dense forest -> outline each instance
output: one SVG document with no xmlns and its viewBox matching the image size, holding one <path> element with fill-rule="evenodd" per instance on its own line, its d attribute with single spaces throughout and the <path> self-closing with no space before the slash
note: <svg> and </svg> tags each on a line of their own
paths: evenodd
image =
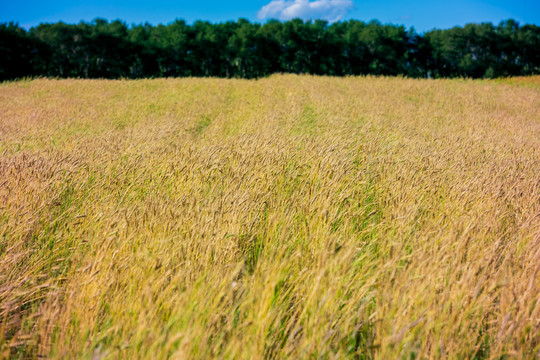
<svg viewBox="0 0 540 360">
<path fill-rule="evenodd" d="M 134 78 L 200 76 L 256 78 L 275 73 L 304 73 L 336 76 L 370 74 L 377 75 L 401 75 L 411 77 L 456 77 L 489 78 L 540 73 L 540 27 L 535 25 L 519 25 L 515 20 L 508 20 L 496 25 L 490 23 L 470 24 L 445 30 L 435 30 L 420 34 L 403 26 L 382 24 L 377 21 L 365 22 L 353 20 L 329 24 L 325 21 L 305 21 L 298 19 L 285 22 L 271 21 L 264 24 L 252 23 L 245 19 L 215 24 L 200 20 L 190 25 L 181 19 L 167 25 L 140 24 L 130 26 L 119 20 L 110 22 L 99 18 L 89 23 L 69 24 L 62 23 L 41 24 L 26 31 L 15 23 L 0 24 L 0 81 L 35 76 L 90 78 Z"/>
</svg>

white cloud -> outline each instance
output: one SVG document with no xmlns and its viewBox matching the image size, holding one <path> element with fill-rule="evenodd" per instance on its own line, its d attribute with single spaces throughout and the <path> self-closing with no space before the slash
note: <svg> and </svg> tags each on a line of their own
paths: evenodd
<svg viewBox="0 0 540 360">
<path fill-rule="evenodd" d="M 334 22 L 339 20 L 350 10 L 354 7 L 352 0 L 317 0 L 313 1 L 305 0 L 274 0 L 261 8 L 257 15 L 261 19 L 267 19 L 272 18 L 282 20 L 289 20 L 294 18 L 311 19 L 322 19 Z"/>
</svg>

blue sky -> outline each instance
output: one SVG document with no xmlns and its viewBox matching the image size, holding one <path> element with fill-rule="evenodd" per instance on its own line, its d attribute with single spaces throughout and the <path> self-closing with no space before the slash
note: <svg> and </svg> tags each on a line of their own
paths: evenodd
<svg viewBox="0 0 540 360">
<path fill-rule="evenodd" d="M 40 0 L 0 0 L 0 22 L 14 21 L 27 28 L 43 22 L 58 22 L 77 23 L 82 20 L 89 21 L 97 17 L 102 17 L 109 20 L 120 19 L 130 24 L 148 22 L 155 24 L 166 24 L 178 18 L 183 19 L 190 23 L 199 19 L 217 22 L 237 19 L 241 17 L 254 21 L 263 22 L 268 18 L 275 18 L 286 20 L 292 17 L 311 18 L 319 18 L 331 21 L 353 19 L 366 21 L 377 19 L 384 23 L 401 24 L 421 32 L 436 28 L 442 29 L 471 22 L 492 22 L 496 24 L 505 19 L 512 18 L 523 24 L 528 23 L 540 25 L 540 0 L 514 0 L 510 1 L 496 0 L 451 0 L 445 1 L 413 0 L 409 1 L 391 0 L 245 0 L 238 1 L 206 0 L 193 1 L 181 0 L 99 0 L 95 1 L 75 0 L 46 1 Z"/>
</svg>

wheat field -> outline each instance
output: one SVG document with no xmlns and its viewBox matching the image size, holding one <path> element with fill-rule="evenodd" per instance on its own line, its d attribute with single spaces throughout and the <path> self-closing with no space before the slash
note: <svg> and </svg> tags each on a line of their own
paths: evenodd
<svg viewBox="0 0 540 360">
<path fill-rule="evenodd" d="M 164 79 L 131 81 L 35 79 L 0 84 L 0 356 L 5 358 L 158 359 L 167 358 L 290 359 L 499 359 L 540 357 L 540 77 L 491 80 L 422 80 L 376 77 L 342 78 L 278 75 L 258 80 L 192 79 Z"/>
</svg>

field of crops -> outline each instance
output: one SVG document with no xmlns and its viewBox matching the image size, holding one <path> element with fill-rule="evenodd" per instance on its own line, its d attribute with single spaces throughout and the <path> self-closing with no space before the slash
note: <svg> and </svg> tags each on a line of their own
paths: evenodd
<svg viewBox="0 0 540 360">
<path fill-rule="evenodd" d="M 257 80 L 173 79 L 127 81 L 85 80 L 35 80 L 0 84 L 0 357 L 113 359 L 118 358 L 326 358 L 389 359 L 440 358 L 463 359 L 535 358 L 540 355 L 540 77 L 493 80 L 420 80 L 370 77 L 342 78 L 283 75 Z"/>
</svg>

